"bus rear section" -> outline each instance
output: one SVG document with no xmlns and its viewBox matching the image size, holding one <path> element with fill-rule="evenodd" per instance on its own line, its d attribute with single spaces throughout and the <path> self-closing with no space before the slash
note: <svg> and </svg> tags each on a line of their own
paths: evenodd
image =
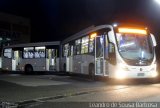
<svg viewBox="0 0 160 108">
<path fill-rule="evenodd" d="M 39 71 L 59 71 L 59 50 L 60 42 L 45 42 L 41 43 L 33 43 L 23 44 L 15 45 L 4 47 L 3 51 L 2 64 L 2 68 L 3 70 L 14 71 L 22 71 L 26 72 Z"/>
</svg>

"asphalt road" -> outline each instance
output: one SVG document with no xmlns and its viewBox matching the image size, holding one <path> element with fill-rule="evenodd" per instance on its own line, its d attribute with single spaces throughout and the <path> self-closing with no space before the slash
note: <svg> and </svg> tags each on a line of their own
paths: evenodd
<svg viewBox="0 0 160 108">
<path fill-rule="evenodd" d="M 80 78 L 78 78 L 67 76 L 45 75 L 25 75 L 11 74 L 7 74 L 5 75 L 1 75 L 0 78 L 0 101 L 1 101 L 3 105 L 8 105 L 30 108 L 41 108 L 39 107 L 46 108 L 62 107 L 66 108 L 71 107 L 71 106 L 66 107 L 66 103 L 67 105 L 71 105 L 78 108 L 85 104 L 92 106 L 93 105 L 88 103 L 92 102 L 160 102 L 160 83 L 158 82 L 152 82 L 149 80 L 137 81 L 132 81 L 128 80 L 124 82 L 116 81 L 118 82 L 100 81 L 93 81 Z M 59 105 L 60 106 L 55 106 L 55 105 Z M 75 104 L 76 106 L 73 105 Z"/>
</svg>

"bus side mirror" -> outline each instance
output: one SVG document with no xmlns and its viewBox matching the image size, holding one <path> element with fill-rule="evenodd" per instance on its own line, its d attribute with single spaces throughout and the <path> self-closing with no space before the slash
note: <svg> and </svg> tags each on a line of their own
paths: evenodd
<svg viewBox="0 0 160 108">
<path fill-rule="evenodd" d="M 115 46 L 113 43 L 109 43 L 109 62 L 114 65 L 116 64 L 116 59 Z"/>
<path fill-rule="evenodd" d="M 154 47 L 157 46 L 156 40 L 154 35 L 152 34 L 151 33 L 151 37 L 153 44 Z"/>
</svg>

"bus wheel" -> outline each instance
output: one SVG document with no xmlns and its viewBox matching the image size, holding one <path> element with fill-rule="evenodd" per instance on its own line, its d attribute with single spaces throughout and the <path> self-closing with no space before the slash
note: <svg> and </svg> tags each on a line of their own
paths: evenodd
<svg viewBox="0 0 160 108">
<path fill-rule="evenodd" d="M 33 67 L 30 65 L 26 65 L 25 68 L 25 74 L 29 74 L 33 71 Z"/>
<path fill-rule="evenodd" d="M 95 71 L 94 64 L 90 64 L 89 67 L 89 78 L 92 80 L 94 80 Z"/>
</svg>

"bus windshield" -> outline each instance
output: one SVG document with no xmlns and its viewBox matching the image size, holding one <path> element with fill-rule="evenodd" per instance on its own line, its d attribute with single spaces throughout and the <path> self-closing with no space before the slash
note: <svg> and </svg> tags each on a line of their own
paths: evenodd
<svg viewBox="0 0 160 108">
<path fill-rule="evenodd" d="M 135 34 L 127 33 L 129 34 L 125 33 L 116 33 L 118 45 L 118 49 L 120 54 L 124 59 L 131 60 L 151 60 L 153 57 L 153 47 L 152 42 L 150 36 L 142 34 Z"/>
</svg>

